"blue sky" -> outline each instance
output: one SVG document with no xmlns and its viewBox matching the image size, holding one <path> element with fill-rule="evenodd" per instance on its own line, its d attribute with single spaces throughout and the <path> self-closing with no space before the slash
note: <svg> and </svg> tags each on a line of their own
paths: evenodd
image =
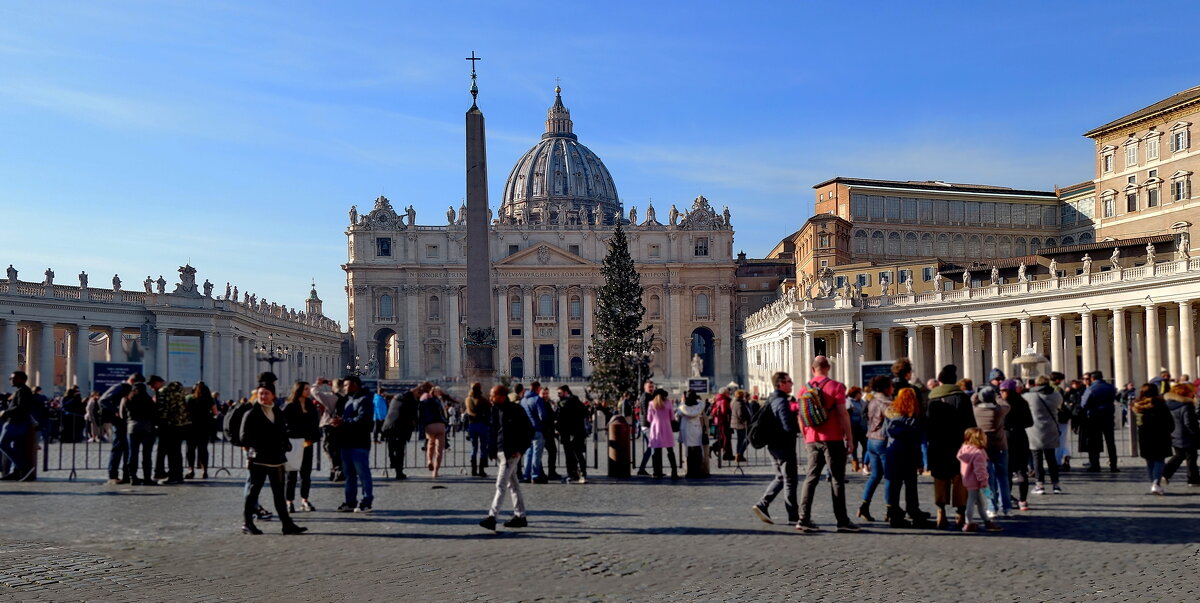
<svg viewBox="0 0 1200 603">
<path fill-rule="evenodd" d="M 222 289 L 226 280 L 288 306 L 299 305 L 314 277 L 331 316 L 345 321 L 345 228 L 349 205 L 367 206 L 382 192 L 397 206 L 415 205 L 419 223 L 436 224 L 464 197 L 463 115 L 469 104 L 467 54 L 480 54 L 480 104 L 487 117 L 492 205 L 513 163 L 538 140 L 558 76 L 580 140 L 605 160 L 626 206 L 686 204 L 699 193 L 732 210 L 737 249 L 759 257 L 811 214 L 813 184 L 834 176 L 973 182 L 1042 190 L 1090 179 L 1092 143 L 1081 132 L 1200 83 L 1200 55 L 1188 46 L 1200 10 L 1194 2 L 821 3 L 637 2 L 423 2 L 0 2 L 0 8 L 0 202 L 4 208 L 3 264 L 14 263 L 25 280 L 37 280 L 48 265 L 67 283 L 82 268 L 101 286 L 119 272 L 129 289 L 189 262 Z"/>
</svg>

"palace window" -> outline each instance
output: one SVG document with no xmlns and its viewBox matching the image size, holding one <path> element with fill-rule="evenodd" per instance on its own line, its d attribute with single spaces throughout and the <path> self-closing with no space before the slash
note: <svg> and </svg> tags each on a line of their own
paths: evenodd
<svg viewBox="0 0 1200 603">
<path fill-rule="evenodd" d="M 1102 162 L 1103 160 L 1103 171 L 1106 173 L 1113 171 L 1113 167 L 1114 161 L 1113 154 L 1109 153 L 1103 155 Z"/>
<path fill-rule="evenodd" d="M 929 282 L 934 280 L 935 272 L 935 268 L 931 267 L 924 267 L 922 271 L 923 282 Z"/>
<path fill-rule="evenodd" d="M 1171 135 L 1171 152 L 1178 152 L 1186 150 L 1190 145 L 1190 140 L 1189 131 L 1184 127 L 1178 127 L 1179 129 L 1174 130 Z"/>
<path fill-rule="evenodd" d="M 376 245 L 377 257 L 391 257 L 392 242 L 390 237 L 380 237 L 376 239 Z"/>
<path fill-rule="evenodd" d="M 907 269 L 899 271 L 899 283 L 903 284 L 910 281 L 912 278 L 912 271 Z"/>
<path fill-rule="evenodd" d="M 1159 140 L 1157 135 L 1147 137 L 1146 144 L 1146 156 L 1147 160 L 1157 160 L 1159 157 Z"/>
<path fill-rule="evenodd" d="M 1111 197 L 1107 197 L 1102 200 L 1103 212 L 1103 217 L 1113 217 L 1115 214 L 1115 198 Z"/>
<path fill-rule="evenodd" d="M 1138 210 L 1137 203 L 1137 196 L 1136 192 L 1131 192 L 1126 194 L 1126 206 L 1127 204 L 1126 212 L 1134 212 Z"/>
<path fill-rule="evenodd" d="M 1190 180 L 1185 178 L 1175 180 L 1172 184 L 1173 196 L 1173 201 L 1181 201 L 1189 198 L 1190 194 Z"/>
<path fill-rule="evenodd" d="M 865 287 L 870 286 L 871 280 L 869 274 L 861 273 L 856 275 L 856 279 L 857 285 L 861 287 Z"/>
<path fill-rule="evenodd" d="M 1147 187 L 1147 207 L 1155 207 L 1159 205 L 1159 190 L 1158 186 Z"/>
<path fill-rule="evenodd" d="M 1127 144 L 1125 148 L 1125 165 L 1127 169 L 1137 165 L 1137 146 L 1136 142 L 1131 144 Z"/>
<path fill-rule="evenodd" d="M 848 282 L 847 276 L 835 276 L 835 286 L 840 289 L 845 287 Z"/>
</svg>

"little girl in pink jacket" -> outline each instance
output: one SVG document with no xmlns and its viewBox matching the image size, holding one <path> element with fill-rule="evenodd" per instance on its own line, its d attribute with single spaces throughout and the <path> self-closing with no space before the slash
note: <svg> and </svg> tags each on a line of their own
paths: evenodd
<svg viewBox="0 0 1200 603">
<path fill-rule="evenodd" d="M 1000 527 L 986 517 L 984 509 L 984 499 L 983 490 L 988 487 L 988 458 L 986 450 L 987 441 L 985 432 L 977 428 L 968 428 L 964 435 L 964 443 L 957 454 L 963 484 L 968 492 L 966 515 L 966 522 L 963 528 L 963 532 L 978 532 L 979 526 L 971 520 L 976 510 L 988 531 L 1002 531 Z"/>
</svg>

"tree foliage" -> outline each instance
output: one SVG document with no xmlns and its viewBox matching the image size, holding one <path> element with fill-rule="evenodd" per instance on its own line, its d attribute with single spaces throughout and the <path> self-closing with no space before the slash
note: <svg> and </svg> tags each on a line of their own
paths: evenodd
<svg viewBox="0 0 1200 603">
<path fill-rule="evenodd" d="M 592 339 L 588 354 L 592 364 L 591 389 L 603 399 L 614 400 L 623 392 L 637 390 L 638 366 L 650 348 L 649 327 L 642 327 L 645 311 L 642 286 L 628 247 L 628 241 L 620 221 L 617 220 L 616 228 L 603 263 L 602 272 L 605 282 L 598 293 Z M 650 377 L 643 364 L 642 378 Z"/>
</svg>

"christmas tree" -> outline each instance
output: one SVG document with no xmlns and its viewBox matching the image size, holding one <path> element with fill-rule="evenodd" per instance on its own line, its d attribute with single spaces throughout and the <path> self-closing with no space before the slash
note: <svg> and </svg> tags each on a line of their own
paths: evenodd
<svg viewBox="0 0 1200 603">
<path fill-rule="evenodd" d="M 644 359 L 650 347 L 649 328 L 642 325 L 645 309 L 643 302 L 643 289 L 628 247 L 628 242 L 622 227 L 621 220 L 617 219 L 614 235 L 609 243 L 609 249 L 603 263 L 602 271 L 605 281 L 598 294 L 595 312 L 595 326 L 588 354 L 592 364 L 591 389 L 603 400 L 615 401 L 621 393 L 639 388 L 638 377 L 649 378 Z"/>
</svg>

